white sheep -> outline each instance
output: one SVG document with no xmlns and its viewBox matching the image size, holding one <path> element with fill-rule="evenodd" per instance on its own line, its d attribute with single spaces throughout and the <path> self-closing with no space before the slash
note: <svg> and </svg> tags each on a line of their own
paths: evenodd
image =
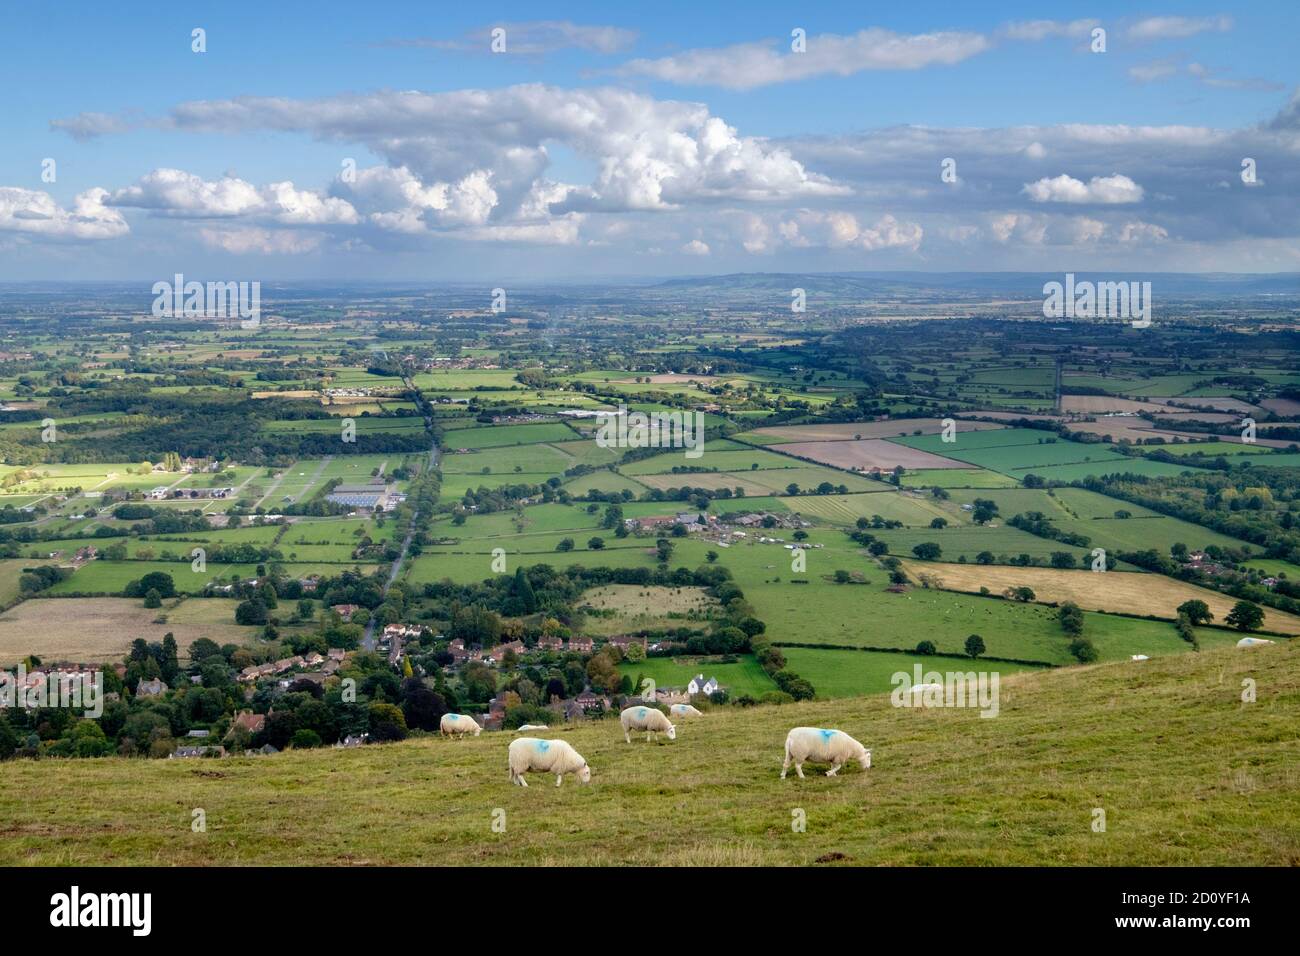
<svg viewBox="0 0 1300 956">
<path fill-rule="evenodd" d="M 512 741 L 509 747 L 508 759 L 511 782 L 524 787 L 528 785 L 523 775 L 530 771 L 556 773 L 556 787 L 561 786 L 564 774 L 574 772 L 583 784 L 590 782 L 591 773 L 586 761 L 570 744 L 562 740 L 548 740 L 530 737 L 521 737 Z"/>
<path fill-rule="evenodd" d="M 689 704 L 683 704 L 679 703 L 670 705 L 670 714 L 674 717 L 679 718 L 702 717 L 703 713 L 693 706 Z"/>
<path fill-rule="evenodd" d="M 842 764 L 849 760 L 857 760 L 864 771 L 871 766 L 871 752 L 855 739 L 839 730 L 804 727 L 796 727 L 788 733 L 785 744 L 785 758 L 781 774 L 783 780 L 792 761 L 799 777 L 803 778 L 802 764 L 807 761 L 832 764 L 831 769 L 826 772 L 827 777 L 836 775 Z"/>
<path fill-rule="evenodd" d="M 634 730 L 647 732 L 647 741 L 651 740 L 654 733 L 665 732 L 669 740 L 675 740 L 675 727 L 660 710 L 648 706 L 640 705 L 624 709 L 620 715 L 620 721 L 625 733 L 625 741 L 631 743 L 630 733 Z"/>
<path fill-rule="evenodd" d="M 458 738 L 471 733 L 476 737 L 480 735 L 482 728 L 472 716 L 449 713 L 445 713 L 440 720 L 440 735 L 445 736 L 454 736 Z"/>
<path fill-rule="evenodd" d="M 548 725 L 536 724 L 524 724 L 519 727 L 516 732 L 520 732 L 540 730 L 549 730 Z"/>
</svg>

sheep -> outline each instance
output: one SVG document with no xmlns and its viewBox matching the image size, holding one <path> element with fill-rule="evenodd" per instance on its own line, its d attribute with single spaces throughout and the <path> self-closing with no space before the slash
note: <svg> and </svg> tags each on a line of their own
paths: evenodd
<svg viewBox="0 0 1300 956">
<path fill-rule="evenodd" d="M 690 704 L 673 704 L 669 707 L 671 716 L 679 718 L 702 717 L 703 713 Z"/>
<path fill-rule="evenodd" d="M 548 725 L 530 724 L 521 725 L 516 732 L 520 732 L 540 730 L 549 730 Z"/>
<path fill-rule="evenodd" d="M 665 732 L 669 740 L 675 740 L 675 727 L 662 712 L 653 707 L 643 706 L 635 706 L 624 709 L 620 715 L 620 721 L 625 733 L 625 741 L 631 743 L 630 734 L 632 730 L 645 730 L 647 734 L 647 742 L 651 740 L 655 732 Z"/>
<path fill-rule="evenodd" d="M 574 772 L 583 784 L 590 782 L 591 773 L 586 761 L 568 742 L 561 740 L 548 740 L 531 737 L 520 737 L 510 743 L 508 754 L 510 781 L 524 787 L 528 785 L 523 775 L 530 771 L 556 773 L 556 787 L 561 786 L 564 774 Z"/>
<path fill-rule="evenodd" d="M 855 739 L 839 730 L 802 727 L 796 727 L 788 733 L 785 744 L 785 758 L 780 779 L 785 779 L 789 766 L 793 762 L 799 777 L 803 779 L 802 765 L 806 760 L 821 763 L 828 762 L 833 765 L 826 773 L 827 777 L 835 776 L 843 763 L 849 760 L 857 760 L 864 771 L 871 767 L 871 752 Z"/>
<path fill-rule="evenodd" d="M 471 733 L 476 737 L 480 735 L 482 729 L 478 722 L 471 716 L 451 713 L 445 713 L 440 720 L 440 735 L 445 736 L 453 736 L 458 738 Z"/>
</svg>

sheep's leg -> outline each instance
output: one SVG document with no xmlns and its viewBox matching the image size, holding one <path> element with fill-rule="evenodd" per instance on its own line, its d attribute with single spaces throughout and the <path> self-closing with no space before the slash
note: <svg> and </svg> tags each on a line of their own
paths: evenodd
<svg viewBox="0 0 1300 956">
<path fill-rule="evenodd" d="M 653 731 L 647 731 L 647 735 L 646 738 L 647 742 L 651 742 L 653 737 Z"/>
<path fill-rule="evenodd" d="M 785 779 L 789 767 L 791 762 L 791 758 L 789 753 L 787 750 L 785 757 L 781 773 L 781 779 Z"/>
<path fill-rule="evenodd" d="M 557 788 L 561 786 L 563 779 L 563 774 L 557 774 L 557 778 L 556 785 Z"/>
<path fill-rule="evenodd" d="M 795 766 L 798 775 L 800 779 L 805 779 L 805 776 L 802 770 L 802 762 L 796 762 Z"/>
<path fill-rule="evenodd" d="M 841 762 L 833 762 L 831 769 L 826 772 L 826 776 L 831 777 L 835 776 L 838 772 L 841 766 Z"/>
<path fill-rule="evenodd" d="M 520 773 L 517 777 L 517 781 L 521 787 L 527 788 L 528 785 L 523 773 Z"/>
<path fill-rule="evenodd" d="M 630 743 L 630 731 L 625 728 L 625 742 Z"/>
</svg>

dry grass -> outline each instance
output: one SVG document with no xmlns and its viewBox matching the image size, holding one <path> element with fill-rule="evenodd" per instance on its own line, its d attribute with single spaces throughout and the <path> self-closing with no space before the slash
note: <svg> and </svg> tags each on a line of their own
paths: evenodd
<svg viewBox="0 0 1300 956">
<path fill-rule="evenodd" d="M 174 607 L 175 601 L 166 601 L 161 609 L 145 609 L 140 600 L 115 598 L 28 599 L 0 616 L 0 665 L 10 665 L 32 653 L 47 662 L 64 661 L 98 663 L 121 661 L 136 637 L 159 642 L 167 632 L 173 633 L 182 651 L 198 637 L 208 637 L 220 644 L 231 643 L 244 644 L 252 640 L 256 629 L 233 624 L 235 601 L 223 599 L 188 600 Z M 166 623 L 154 623 L 161 616 L 166 616 Z"/>
<path fill-rule="evenodd" d="M 940 588 L 973 593 L 985 586 L 996 595 L 1014 587 L 1027 586 L 1033 589 L 1039 601 L 1050 603 L 1072 601 L 1083 609 L 1176 619 L 1176 607 L 1187 600 L 1198 599 L 1208 604 L 1217 624 L 1222 622 L 1237 599 L 1156 574 L 1027 568 L 993 565 L 934 563 L 904 561 L 903 565 L 914 580 L 925 574 L 937 579 Z M 1266 607 L 1264 629 L 1290 635 L 1300 635 L 1300 618 Z"/>
</svg>

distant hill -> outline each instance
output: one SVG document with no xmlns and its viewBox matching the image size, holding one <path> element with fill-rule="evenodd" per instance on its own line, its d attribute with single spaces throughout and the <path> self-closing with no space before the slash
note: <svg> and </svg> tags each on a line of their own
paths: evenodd
<svg viewBox="0 0 1300 956">
<path fill-rule="evenodd" d="M 1300 642 L 1242 650 L 1227 648 L 1154 659 L 1013 675 L 1002 682 L 1000 715 L 989 720 L 963 709 L 916 711 L 890 707 L 888 696 L 715 711 L 680 727 L 676 742 L 626 744 L 614 719 L 559 730 L 594 768 L 590 786 L 533 775 L 526 791 L 507 782 L 507 732 L 457 742 L 428 738 L 390 745 L 218 760 L 16 760 L 5 764 L 0 813 L 5 825 L 0 865 L 19 864 L 514 864 L 733 865 L 792 864 L 1300 865 L 1300 795 L 1295 717 L 1300 701 Z M 874 750 L 871 770 L 846 767 L 838 778 L 779 779 L 785 732 L 796 724 L 842 728 Z M 934 669 L 978 670 L 978 663 L 935 658 Z M 206 809 L 207 833 L 191 833 L 191 807 Z M 1257 682 L 1259 700 L 1245 705 L 1240 698 L 1245 677 Z M 806 833 L 792 832 L 792 808 L 806 813 Z M 491 829 L 496 809 L 505 811 L 506 832 Z M 1105 832 L 1093 830 L 1097 809 L 1105 812 Z"/>
<path fill-rule="evenodd" d="M 903 291 L 944 290 L 963 293 L 1000 294 L 1041 298 L 1044 282 L 1063 281 L 1063 273 L 1015 272 L 896 272 L 778 273 L 743 273 L 715 276 L 678 278 L 664 281 L 654 288 L 720 293 L 730 290 L 780 291 L 786 294 L 793 288 L 799 287 L 820 292 L 871 296 Z M 1245 296 L 1278 295 L 1300 296 L 1300 273 L 1231 274 L 1227 273 L 1155 273 L 1075 272 L 1076 281 L 1150 281 L 1155 294 L 1189 296 Z"/>
</svg>

